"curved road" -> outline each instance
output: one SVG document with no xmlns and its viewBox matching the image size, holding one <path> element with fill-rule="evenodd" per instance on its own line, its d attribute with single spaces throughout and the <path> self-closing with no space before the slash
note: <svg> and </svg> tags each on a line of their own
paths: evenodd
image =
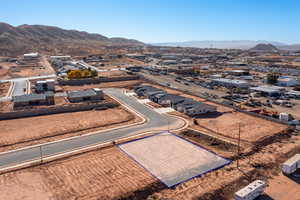
<svg viewBox="0 0 300 200">
<path fill-rule="evenodd" d="M 168 130 L 169 126 L 172 129 L 177 129 L 182 127 L 186 124 L 184 121 L 178 118 L 171 116 L 157 113 L 153 110 L 147 106 L 138 102 L 135 98 L 127 96 L 123 93 L 121 89 L 115 89 L 104 89 L 105 93 L 111 96 L 142 115 L 147 118 L 146 123 L 138 125 L 131 126 L 124 128 L 118 128 L 113 130 L 105 131 L 98 132 L 94 134 L 71 138 L 64 140 L 50 143 L 42 145 L 42 149 L 43 157 L 47 157 L 52 155 L 56 155 L 67 152 L 94 145 L 112 141 L 123 138 L 140 134 L 149 131 L 153 132 L 157 131 Z M 0 153 L 0 168 L 11 166 L 33 160 L 36 160 L 40 158 L 40 146 L 35 146 L 33 147 L 25 148 L 8 152 Z"/>
</svg>

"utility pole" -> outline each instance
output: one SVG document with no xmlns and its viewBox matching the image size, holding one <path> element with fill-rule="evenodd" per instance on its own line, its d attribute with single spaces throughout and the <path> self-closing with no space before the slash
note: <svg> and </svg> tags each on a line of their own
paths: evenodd
<svg viewBox="0 0 300 200">
<path fill-rule="evenodd" d="M 239 170 L 239 166 L 240 152 L 240 123 L 239 121 L 238 128 L 238 141 L 237 156 L 238 156 L 237 159 L 237 167 Z"/>
<path fill-rule="evenodd" d="M 245 173 L 242 169 L 241 170 L 239 165 L 240 153 L 240 138 L 241 130 L 240 128 L 241 124 L 239 121 L 238 134 L 238 141 L 237 156 L 237 169 L 247 177 L 250 182 L 251 178 L 251 177 Z"/>
</svg>

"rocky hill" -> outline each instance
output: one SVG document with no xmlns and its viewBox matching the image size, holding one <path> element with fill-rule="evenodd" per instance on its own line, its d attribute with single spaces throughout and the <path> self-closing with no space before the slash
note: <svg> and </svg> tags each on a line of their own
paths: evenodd
<svg viewBox="0 0 300 200">
<path fill-rule="evenodd" d="M 254 47 L 248 50 L 251 50 L 249 51 L 264 52 L 276 52 L 278 51 L 278 47 L 277 49 L 274 45 L 270 44 L 266 44 L 260 43 L 262 44 L 258 44 Z"/>
<path fill-rule="evenodd" d="M 86 32 L 74 30 L 67 30 L 56 27 L 51 26 L 37 25 L 23 25 L 15 27 L 5 23 L 0 23 L 0 55 L 6 56 L 13 55 L 18 55 L 27 52 L 35 51 L 55 53 L 68 53 L 73 54 L 88 53 L 93 52 L 98 49 L 104 46 L 135 46 L 144 45 L 143 43 L 136 40 L 129 39 L 123 38 L 109 38 L 99 34 L 88 33 Z"/>
</svg>

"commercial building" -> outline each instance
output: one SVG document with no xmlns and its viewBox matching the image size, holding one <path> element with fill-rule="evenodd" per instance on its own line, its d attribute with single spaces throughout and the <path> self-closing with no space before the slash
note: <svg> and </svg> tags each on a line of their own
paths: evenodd
<svg viewBox="0 0 300 200">
<path fill-rule="evenodd" d="M 28 106 L 41 105 L 50 105 L 54 104 L 54 93 L 52 92 L 45 92 L 47 93 L 39 94 L 29 94 L 18 96 L 14 96 L 12 100 L 14 109 L 15 109 Z"/>
<path fill-rule="evenodd" d="M 101 90 L 97 88 L 93 88 L 93 89 L 82 90 L 76 91 L 72 91 L 67 93 L 67 97 L 70 102 L 74 103 L 88 101 L 99 101 L 104 99 L 104 95 L 102 91 L 103 90 Z"/>
<path fill-rule="evenodd" d="M 280 96 L 284 93 L 285 89 L 281 87 L 274 86 L 270 86 L 266 85 L 264 86 L 252 87 L 250 88 L 250 92 L 255 92 L 260 93 L 260 95 L 264 96 L 268 96 L 273 97 Z"/>
<path fill-rule="evenodd" d="M 227 79 L 223 78 L 220 78 L 216 79 L 212 79 L 212 80 L 211 84 L 221 86 L 229 88 L 249 88 L 250 86 L 249 82 L 243 80 Z"/>
</svg>

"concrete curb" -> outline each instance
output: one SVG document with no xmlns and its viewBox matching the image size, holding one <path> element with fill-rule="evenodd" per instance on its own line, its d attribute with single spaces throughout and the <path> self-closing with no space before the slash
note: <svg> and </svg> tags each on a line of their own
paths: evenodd
<svg viewBox="0 0 300 200">
<path fill-rule="evenodd" d="M 6 95 L 6 97 L 11 97 L 13 92 L 15 88 L 15 84 L 14 81 L 10 81 L 10 85 L 11 84 L 9 89 Z"/>
<path fill-rule="evenodd" d="M 26 93 L 24 94 L 30 94 L 31 92 L 31 84 L 30 80 L 25 81 L 27 82 L 26 89 Z"/>
</svg>

